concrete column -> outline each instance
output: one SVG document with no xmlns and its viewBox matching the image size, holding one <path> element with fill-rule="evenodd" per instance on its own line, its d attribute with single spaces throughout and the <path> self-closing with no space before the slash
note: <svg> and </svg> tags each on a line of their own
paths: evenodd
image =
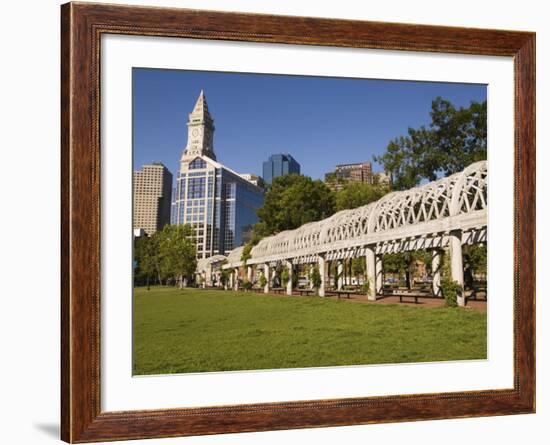
<svg viewBox="0 0 550 445">
<path fill-rule="evenodd" d="M 203 272 L 202 277 L 202 287 L 205 289 L 207 286 L 207 276 L 206 272 Z"/>
<path fill-rule="evenodd" d="M 383 262 L 382 255 L 376 255 L 376 266 L 375 264 L 376 272 L 376 295 L 382 294 L 383 286 Z"/>
<path fill-rule="evenodd" d="M 461 230 L 450 231 L 449 240 L 451 273 L 453 281 L 456 281 L 462 288 L 461 294 L 457 300 L 459 306 L 465 306 L 464 287 L 464 274 L 463 270 L 462 247 L 462 234 Z"/>
<path fill-rule="evenodd" d="M 229 272 L 229 288 L 232 289 L 234 288 L 234 275 L 232 271 L 230 274 Z M 227 290 L 227 285 L 226 288 Z"/>
<path fill-rule="evenodd" d="M 434 296 L 440 297 L 442 296 L 441 287 L 441 251 L 436 249 L 432 251 L 432 282 L 433 292 Z"/>
<path fill-rule="evenodd" d="M 326 279 L 327 281 L 326 274 L 326 263 L 325 259 L 321 256 L 318 256 L 318 266 L 321 279 L 321 283 L 319 289 L 318 288 L 318 293 L 320 297 L 324 297 L 325 295 Z"/>
<path fill-rule="evenodd" d="M 343 286 L 344 272 L 344 264 L 343 260 L 338 260 L 337 267 L 337 273 L 338 277 L 337 284 L 337 290 L 341 290 Z"/>
<path fill-rule="evenodd" d="M 247 266 L 247 280 L 250 282 L 252 282 L 252 275 L 253 269 L 252 271 L 252 266 L 248 265 L 250 266 Z"/>
<path fill-rule="evenodd" d="M 239 275 L 239 270 L 240 269 L 236 268 L 234 270 L 234 290 L 237 291 L 239 290 L 239 285 L 238 281 Z"/>
<path fill-rule="evenodd" d="M 311 278 L 312 273 L 315 265 L 311 264 L 309 266 L 309 272 L 308 276 L 309 288 L 312 289 L 313 289 L 313 284 Z"/>
<path fill-rule="evenodd" d="M 376 299 L 376 258 L 375 253 L 374 246 L 367 246 L 366 251 L 366 278 L 369 283 L 369 290 L 367 296 L 368 300 L 375 301 Z"/>
<path fill-rule="evenodd" d="M 266 283 L 264 287 L 264 293 L 269 293 L 270 285 L 270 267 L 267 263 L 265 264 L 264 265 L 264 276 L 266 279 Z"/>
<path fill-rule="evenodd" d="M 271 278 L 267 279 L 270 280 L 270 285 L 274 287 L 274 283 L 276 275 L 277 273 L 276 268 L 275 266 L 272 270 L 271 274 Z"/>
<path fill-rule="evenodd" d="M 286 266 L 288 271 L 289 279 L 286 286 L 286 294 L 288 295 L 292 295 L 292 291 L 293 285 L 292 280 L 293 282 L 293 266 L 291 261 L 286 261 Z"/>
</svg>

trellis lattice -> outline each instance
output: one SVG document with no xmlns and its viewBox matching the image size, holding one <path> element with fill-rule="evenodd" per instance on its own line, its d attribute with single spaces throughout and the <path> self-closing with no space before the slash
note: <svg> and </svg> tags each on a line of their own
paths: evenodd
<svg viewBox="0 0 550 445">
<path fill-rule="evenodd" d="M 444 178 L 402 192 L 393 192 L 370 204 L 353 209 L 341 211 L 326 219 L 306 224 L 294 230 L 286 231 L 263 239 L 252 249 L 249 264 L 278 261 L 295 258 L 303 262 L 304 258 L 313 259 L 318 255 L 350 249 L 354 252 L 360 252 L 360 247 L 368 245 L 385 246 L 384 250 L 396 251 L 421 248 L 416 246 L 431 245 L 436 238 L 440 245 L 445 242 L 445 234 L 453 230 L 461 230 L 465 233 L 464 240 L 479 240 L 485 233 L 487 221 L 487 161 L 480 161 L 470 165 L 462 171 Z M 231 252 L 228 257 L 228 265 L 240 263 L 240 247 Z M 416 242 L 404 242 L 415 238 Z"/>
</svg>

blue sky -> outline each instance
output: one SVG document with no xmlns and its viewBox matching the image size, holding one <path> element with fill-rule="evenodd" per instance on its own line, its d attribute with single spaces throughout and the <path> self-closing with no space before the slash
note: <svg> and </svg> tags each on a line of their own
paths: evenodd
<svg viewBox="0 0 550 445">
<path fill-rule="evenodd" d="M 420 82 L 338 78 L 152 69 L 134 68 L 133 73 L 133 114 L 134 170 L 151 161 L 162 161 L 175 176 L 179 165 L 179 160 L 187 140 L 187 120 L 201 89 L 204 89 L 210 112 L 215 122 L 214 148 L 219 162 L 240 173 L 262 174 L 262 162 L 275 153 L 289 153 L 301 164 L 302 174 L 321 179 L 338 164 L 372 160 L 373 155 L 382 154 L 390 140 L 407 132 L 407 128 L 428 124 L 431 101 L 439 95 L 458 106 L 468 106 L 470 102 L 486 100 L 486 85 L 433 82 Z M 376 163 L 373 170 L 378 171 Z"/>
</svg>

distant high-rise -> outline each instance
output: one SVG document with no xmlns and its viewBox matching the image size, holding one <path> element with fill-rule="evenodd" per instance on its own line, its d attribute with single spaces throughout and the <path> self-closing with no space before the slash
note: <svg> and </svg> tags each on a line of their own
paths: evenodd
<svg viewBox="0 0 550 445">
<path fill-rule="evenodd" d="M 151 163 L 153 164 L 144 165 L 141 170 L 134 171 L 133 176 L 133 229 L 142 229 L 147 235 L 151 235 L 170 222 L 171 197 L 172 183 L 172 175 L 166 167 L 160 163 Z"/>
<path fill-rule="evenodd" d="M 374 182 L 374 176 L 372 170 L 372 166 L 370 162 L 360 162 L 362 163 L 343 164 L 337 165 L 334 172 L 328 173 L 325 176 L 325 181 L 329 187 L 335 190 L 340 190 L 346 182 L 359 182 L 373 184 Z"/>
<path fill-rule="evenodd" d="M 275 154 L 270 156 L 268 160 L 263 163 L 263 179 L 266 184 L 271 184 L 274 178 L 294 173 L 295 174 L 300 174 L 300 164 L 289 154 Z"/>
</svg>

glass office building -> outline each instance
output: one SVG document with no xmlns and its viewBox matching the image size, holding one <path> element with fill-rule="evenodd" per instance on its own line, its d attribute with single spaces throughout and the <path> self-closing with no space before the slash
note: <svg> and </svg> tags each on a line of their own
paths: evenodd
<svg viewBox="0 0 550 445">
<path fill-rule="evenodd" d="M 289 154 L 275 154 L 270 156 L 268 160 L 263 163 L 263 179 L 267 184 L 271 184 L 274 178 L 294 173 L 296 174 L 300 174 L 300 164 Z"/>
<path fill-rule="evenodd" d="M 197 246 L 197 258 L 206 258 L 219 254 L 226 254 L 246 241 L 245 236 L 258 220 L 256 211 L 263 203 L 263 189 L 242 177 L 237 173 L 217 162 L 213 148 L 214 125 L 209 113 L 204 95 L 202 91 L 193 111 L 189 116 L 188 143 L 181 158 L 172 207 L 171 220 L 173 224 L 189 224 L 194 227 Z"/>
</svg>

